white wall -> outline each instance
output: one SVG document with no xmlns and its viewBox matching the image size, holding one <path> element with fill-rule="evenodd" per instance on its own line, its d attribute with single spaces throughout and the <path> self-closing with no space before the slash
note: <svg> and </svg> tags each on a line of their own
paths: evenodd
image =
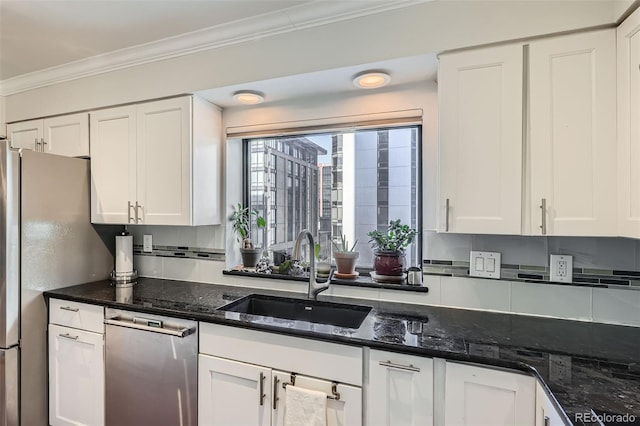
<svg viewBox="0 0 640 426">
<path fill-rule="evenodd" d="M 613 22 L 613 12 L 610 1 L 447 1 L 429 2 L 406 8 L 258 39 L 246 42 L 57 84 L 13 95 L 7 97 L 7 121 L 14 121 L 178 94 L 285 76 L 362 64 L 446 50 L 606 24 Z"/>
<path fill-rule="evenodd" d="M 6 110 L 5 103 L 5 98 L 4 96 L 0 96 L 0 137 L 5 136 L 6 136 L 6 131 L 5 108 Z"/>
</svg>

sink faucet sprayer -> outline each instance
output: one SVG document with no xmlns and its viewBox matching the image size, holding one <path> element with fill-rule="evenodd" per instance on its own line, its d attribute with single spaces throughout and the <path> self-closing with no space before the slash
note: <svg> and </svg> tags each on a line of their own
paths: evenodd
<svg viewBox="0 0 640 426">
<path fill-rule="evenodd" d="M 313 299 L 317 299 L 317 294 L 329 288 L 331 277 L 331 275 L 325 283 L 321 283 L 317 282 L 315 272 L 315 258 L 313 254 L 315 244 L 313 236 L 309 230 L 305 229 L 299 233 L 295 243 L 293 254 L 293 259 L 299 260 L 301 244 L 305 236 L 307 237 L 309 244 L 311 256 L 310 265 L 310 270 L 308 290 L 308 298 Z"/>
</svg>

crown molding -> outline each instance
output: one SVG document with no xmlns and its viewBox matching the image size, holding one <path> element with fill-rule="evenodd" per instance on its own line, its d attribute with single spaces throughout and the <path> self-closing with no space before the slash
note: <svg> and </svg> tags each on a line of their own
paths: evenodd
<svg viewBox="0 0 640 426">
<path fill-rule="evenodd" d="M 397 0 L 367 3 L 362 1 L 330 2 L 319 0 L 278 11 L 215 26 L 99 55 L 57 66 L 21 75 L 0 81 L 0 95 L 6 96 L 60 83 L 167 59 L 182 56 L 271 36 L 356 18 L 411 6 L 433 0 Z"/>
</svg>

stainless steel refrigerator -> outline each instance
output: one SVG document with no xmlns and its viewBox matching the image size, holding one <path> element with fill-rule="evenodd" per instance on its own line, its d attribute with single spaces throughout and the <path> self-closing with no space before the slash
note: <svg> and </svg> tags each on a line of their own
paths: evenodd
<svg viewBox="0 0 640 426">
<path fill-rule="evenodd" d="M 109 248 L 110 240 L 90 224 L 90 177 L 88 160 L 65 157 L 25 150 L 21 152 L 8 148 L 8 141 L 0 141 L 0 425 L 42 426 L 48 424 L 47 397 L 47 350 L 46 343 L 47 313 L 42 291 L 107 278 L 113 266 L 113 256 Z"/>
</svg>

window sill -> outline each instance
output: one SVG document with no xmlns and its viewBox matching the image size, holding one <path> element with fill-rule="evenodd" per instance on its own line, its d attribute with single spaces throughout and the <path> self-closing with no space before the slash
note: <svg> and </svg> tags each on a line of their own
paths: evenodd
<svg viewBox="0 0 640 426">
<path fill-rule="evenodd" d="M 414 292 L 426 293 L 430 290 L 425 286 L 418 286 L 403 284 L 388 284 L 376 283 L 370 277 L 366 274 L 361 274 L 361 276 L 354 280 L 336 279 L 331 279 L 331 285 L 339 285 L 359 287 L 385 289 Z M 300 277 L 274 273 L 268 274 L 242 270 L 223 270 L 223 275 L 228 275 L 241 276 L 250 278 L 271 279 L 275 279 L 291 281 L 308 282 L 309 278 L 304 276 Z"/>
</svg>

